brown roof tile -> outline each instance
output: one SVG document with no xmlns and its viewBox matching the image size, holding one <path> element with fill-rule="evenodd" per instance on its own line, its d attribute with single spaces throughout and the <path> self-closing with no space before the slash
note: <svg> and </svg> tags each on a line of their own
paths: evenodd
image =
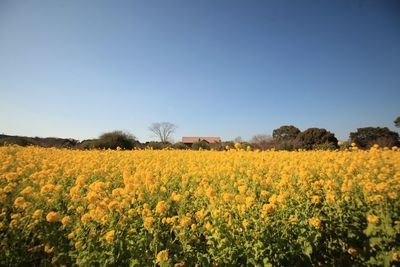
<svg viewBox="0 0 400 267">
<path fill-rule="evenodd" d="M 212 143 L 221 142 L 221 138 L 219 137 L 182 137 L 182 143 L 193 143 L 201 141 L 207 141 L 208 143 Z"/>
</svg>

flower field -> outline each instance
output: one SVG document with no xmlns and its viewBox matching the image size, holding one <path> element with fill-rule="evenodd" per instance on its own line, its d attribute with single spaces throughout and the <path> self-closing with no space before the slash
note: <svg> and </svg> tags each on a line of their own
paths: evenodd
<svg viewBox="0 0 400 267">
<path fill-rule="evenodd" d="M 389 150 L 375 147 L 366 152 L 354 148 L 347 151 L 302 151 L 298 152 L 276 151 L 248 151 L 238 148 L 222 152 L 211 151 L 139 150 L 125 151 L 97 150 L 87 151 L 9 146 L 0 148 L 0 266 L 64 265 L 101 266 L 253 266 L 400 266 L 400 153 L 397 149 Z"/>
</svg>

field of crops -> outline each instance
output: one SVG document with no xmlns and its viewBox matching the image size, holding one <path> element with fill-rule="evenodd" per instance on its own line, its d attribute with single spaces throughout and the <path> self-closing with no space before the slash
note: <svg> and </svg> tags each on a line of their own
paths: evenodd
<svg viewBox="0 0 400 267">
<path fill-rule="evenodd" d="M 85 151 L 8 146 L 0 148 L 0 266 L 26 265 L 141 266 L 224 266 L 228 265 L 243 266 L 253 265 L 262 266 L 347 266 L 351 265 L 396 266 L 400 265 L 400 152 L 395 149 L 391 150 L 375 148 L 364 152 L 354 148 L 348 151 L 257 152 L 234 149 L 225 152 L 207 151 L 156 151 L 148 150 L 126 151 Z"/>
</svg>

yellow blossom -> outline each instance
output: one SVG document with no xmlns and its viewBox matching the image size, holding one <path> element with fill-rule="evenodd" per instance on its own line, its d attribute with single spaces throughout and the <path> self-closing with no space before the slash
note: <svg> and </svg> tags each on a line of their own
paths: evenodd
<svg viewBox="0 0 400 267">
<path fill-rule="evenodd" d="M 76 243 L 75 241 L 74 247 L 79 250 L 82 246 L 82 245 L 81 241 L 77 241 Z"/>
<path fill-rule="evenodd" d="M 289 221 L 292 223 L 294 223 L 298 221 L 298 216 L 296 215 L 292 215 L 289 217 Z"/>
<path fill-rule="evenodd" d="M 114 241 L 115 231 L 113 230 L 110 231 L 105 234 L 105 239 L 108 243 L 112 243 Z"/>
<path fill-rule="evenodd" d="M 320 203 L 320 196 L 314 195 L 313 197 L 312 195 L 311 201 L 313 204 L 317 204 Z"/>
<path fill-rule="evenodd" d="M 180 202 L 183 198 L 184 197 L 180 194 L 176 194 L 178 193 L 173 192 L 171 196 L 171 200 L 175 202 Z"/>
<path fill-rule="evenodd" d="M 162 215 L 166 214 L 168 207 L 168 206 L 165 201 L 160 201 L 156 206 L 156 212 Z"/>
<path fill-rule="evenodd" d="M 46 220 L 49 222 L 55 222 L 59 221 L 60 217 L 59 213 L 57 212 L 49 212 L 46 216 Z"/>
<path fill-rule="evenodd" d="M 180 221 L 180 226 L 182 227 L 186 227 L 190 225 L 191 223 L 191 218 L 185 216 L 181 218 Z"/>
<path fill-rule="evenodd" d="M 146 217 L 144 220 L 144 228 L 147 230 L 151 230 L 154 222 L 155 222 L 155 219 L 152 217 Z"/>
<path fill-rule="evenodd" d="M 49 244 L 45 244 L 44 249 L 45 253 L 48 253 L 49 254 L 53 252 L 54 248 L 55 247 L 50 246 Z"/>
<path fill-rule="evenodd" d="M 308 220 L 309 224 L 316 228 L 319 228 L 321 225 L 321 221 L 320 219 L 316 217 L 313 217 Z"/>
<path fill-rule="evenodd" d="M 249 225 L 249 221 L 246 219 L 245 218 L 242 222 L 243 227 L 246 229 L 247 229 Z"/>
<path fill-rule="evenodd" d="M 276 205 L 274 204 L 268 203 L 270 204 L 264 204 L 262 208 L 263 213 L 268 214 L 272 213 L 276 211 Z"/>
<path fill-rule="evenodd" d="M 358 253 L 358 250 L 352 247 L 350 247 L 347 251 L 348 253 L 354 256 L 355 255 Z"/>
<path fill-rule="evenodd" d="M 370 223 L 375 224 L 379 223 L 379 217 L 375 215 L 368 215 L 367 217 L 367 221 Z"/>
<path fill-rule="evenodd" d="M 70 216 L 64 216 L 61 221 L 62 224 L 64 225 L 68 225 L 71 221 L 71 220 Z"/>
<path fill-rule="evenodd" d="M 86 224 L 91 221 L 92 218 L 90 214 L 88 213 L 84 213 L 86 214 L 82 215 L 81 219 L 82 223 Z"/>
<path fill-rule="evenodd" d="M 43 215 L 43 210 L 39 209 L 37 211 L 36 209 L 32 216 L 34 219 L 38 219 L 42 217 Z"/>
<path fill-rule="evenodd" d="M 168 252 L 167 250 L 163 250 L 159 252 L 158 253 L 156 256 L 156 262 L 159 263 L 163 263 L 167 262 L 169 258 Z"/>
<path fill-rule="evenodd" d="M 25 203 L 25 201 L 24 197 L 17 197 L 14 202 L 14 206 L 17 208 L 23 208 Z"/>
</svg>

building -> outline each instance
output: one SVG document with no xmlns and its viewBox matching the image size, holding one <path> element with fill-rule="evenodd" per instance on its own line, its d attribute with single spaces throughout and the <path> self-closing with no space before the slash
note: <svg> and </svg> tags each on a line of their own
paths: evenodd
<svg viewBox="0 0 400 267">
<path fill-rule="evenodd" d="M 221 138 L 219 137 L 182 137 L 182 143 L 186 144 L 184 145 L 192 146 L 193 143 L 199 142 L 203 141 L 209 143 L 209 144 L 221 142 Z"/>
</svg>

